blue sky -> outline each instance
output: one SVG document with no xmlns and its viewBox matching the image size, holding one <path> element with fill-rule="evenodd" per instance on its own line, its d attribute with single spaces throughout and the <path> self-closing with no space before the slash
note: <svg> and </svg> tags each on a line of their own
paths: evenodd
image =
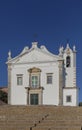
<svg viewBox="0 0 82 130">
<path fill-rule="evenodd" d="M 7 86 L 7 65 L 5 64 L 7 60 L 8 55 L 7 55 L 9 50 L 11 50 L 12 54 L 12 58 L 13 57 L 19 54 L 25 46 L 31 46 L 31 43 L 35 40 L 39 42 L 39 46 L 41 45 L 45 45 L 52 53 L 57 54 L 58 54 L 58 49 L 62 44 L 65 48 L 67 43 L 67 39 L 69 39 L 70 48 L 71 47 L 76 44 L 77 54 L 77 85 L 80 89 L 79 96 L 79 100 L 82 101 L 82 52 L 82 0 L 0 0 L 0 86 Z M 37 35 L 36 37 L 34 36 Z"/>
</svg>

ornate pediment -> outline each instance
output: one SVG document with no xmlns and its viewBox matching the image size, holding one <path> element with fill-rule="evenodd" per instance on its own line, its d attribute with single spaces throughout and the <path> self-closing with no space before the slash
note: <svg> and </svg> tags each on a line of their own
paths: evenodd
<svg viewBox="0 0 82 130">
<path fill-rule="evenodd" d="M 38 68 L 34 67 L 32 68 L 31 68 L 27 71 L 31 73 L 37 73 L 42 71 Z"/>
<path fill-rule="evenodd" d="M 9 60 L 8 61 L 7 63 L 14 63 L 15 64 L 20 63 L 24 64 L 22 63 L 31 63 L 40 62 L 38 63 L 43 62 L 49 62 L 53 61 L 62 60 L 62 58 L 56 55 L 55 55 L 48 51 L 46 47 L 45 46 L 41 46 L 40 48 L 37 47 L 37 43 L 35 42 L 31 45 L 33 46 L 29 49 L 28 47 L 25 47 L 21 53 L 17 56 L 16 57 Z"/>
</svg>

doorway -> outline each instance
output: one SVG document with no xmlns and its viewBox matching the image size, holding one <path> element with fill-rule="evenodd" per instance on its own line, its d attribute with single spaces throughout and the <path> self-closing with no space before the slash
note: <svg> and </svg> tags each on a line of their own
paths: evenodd
<svg viewBox="0 0 82 130">
<path fill-rule="evenodd" d="M 39 95 L 37 94 L 30 94 L 30 105 L 38 105 L 39 103 Z"/>
</svg>

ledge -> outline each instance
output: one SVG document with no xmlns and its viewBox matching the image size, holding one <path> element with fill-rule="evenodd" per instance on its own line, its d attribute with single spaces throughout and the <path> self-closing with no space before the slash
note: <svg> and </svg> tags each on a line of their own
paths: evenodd
<svg viewBox="0 0 82 130">
<path fill-rule="evenodd" d="M 63 87 L 63 89 L 80 89 L 77 87 Z"/>
<path fill-rule="evenodd" d="M 42 87 L 33 88 L 31 87 L 25 87 L 25 89 L 32 90 L 37 90 L 41 89 L 44 90 L 44 88 Z"/>
</svg>

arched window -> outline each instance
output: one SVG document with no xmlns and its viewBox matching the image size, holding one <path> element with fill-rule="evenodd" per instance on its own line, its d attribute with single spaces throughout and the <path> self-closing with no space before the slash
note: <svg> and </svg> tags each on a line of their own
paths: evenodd
<svg viewBox="0 0 82 130">
<path fill-rule="evenodd" d="M 66 59 L 66 67 L 70 67 L 70 63 L 71 65 L 70 61 L 71 62 L 70 60 L 70 56 L 67 56 Z"/>
</svg>

